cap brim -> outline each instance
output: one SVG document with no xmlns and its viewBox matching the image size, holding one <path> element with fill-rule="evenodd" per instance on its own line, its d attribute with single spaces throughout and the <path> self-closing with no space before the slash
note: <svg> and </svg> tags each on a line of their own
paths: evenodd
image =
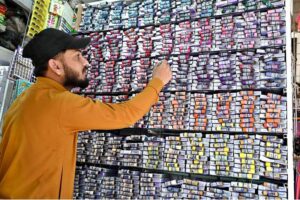
<svg viewBox="0 0 300 200">
<path fill-rule="evenodd" d="M 86 38 L 74 38 L 74 39 L 70 44 L 69 42 L 68 49 L 83 49 L 87 47 L 91 40 L 89 37 L 84 37 Z"/>
</svg>

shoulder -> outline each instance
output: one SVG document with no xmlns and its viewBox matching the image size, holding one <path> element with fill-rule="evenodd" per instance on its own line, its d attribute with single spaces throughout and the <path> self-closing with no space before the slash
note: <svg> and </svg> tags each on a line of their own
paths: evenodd
<svg viewBox="0 0 300 200">
<path fill-rule="evenodd" d="M 65 103 L 72 104 L 78 104 L 91 101 L 93 100 L 91 98 L 82 96 L 68 91 L 63 91 L 65 92 L 60 92 L 57 96 L 58 99 Z"/>
</svg>

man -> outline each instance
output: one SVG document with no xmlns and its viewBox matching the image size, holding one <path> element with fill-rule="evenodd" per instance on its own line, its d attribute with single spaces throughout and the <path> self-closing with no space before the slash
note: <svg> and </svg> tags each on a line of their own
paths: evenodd
<svg viewBox="0 0 300 200">
<path fill-rule="evenodd" d="M 169 66 L 165 60 L 154 69 L 152 79 L 142 92 L 127 102 L 115 104 L 106 104 L 74 94 L 69 91 L 72 87 L 87 87 L 86 73 L 89 63 L 81 54 L 79 50 L 86 47 L 91 40 L 87 38 L 76 38 L 55 29 L 46 29 L 35 36 L 24 48 L 23 56 L 31 58 L 35 67 L 35 72 L 38 81 L 18 97 L 7 112 L 3 124 L 3 138 L 0 148 L 0 198 L 72 198 L 76 163 L 77 132 L 92 129 L 116 129 L 128 127 L 133 124 L 149 111 L 150 107 L 158 101 L 158 95 L 164 85 L 170 81 L 172 74 Z"/>
</svg>

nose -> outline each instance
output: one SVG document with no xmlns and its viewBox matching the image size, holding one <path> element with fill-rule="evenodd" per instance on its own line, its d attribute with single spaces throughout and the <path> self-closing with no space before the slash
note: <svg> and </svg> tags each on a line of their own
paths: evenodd
<svg viewBox="0 0 300 200">
<path fill-rule="evenodd" d="M 90 65 L 87 59 L 81 55 L 83 65 L 88 67 Z"/>
</svg>

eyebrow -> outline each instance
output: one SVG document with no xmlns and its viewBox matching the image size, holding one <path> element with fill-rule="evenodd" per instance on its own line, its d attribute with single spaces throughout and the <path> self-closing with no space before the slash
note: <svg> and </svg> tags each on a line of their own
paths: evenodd
<svg viewBox="0 0 300 200">
<path fill-rule="evenodd" d="M 71 55 L 74 55 L 78 53 L 79 52 L 80 53 L 82 52 L 78 49 L 72 49 L 75 51 L 71 53 L 73 54 Z"/>
<path fill-rule="evenodd" d="M 69 49 L 75 52 L 81 52 L 81 50 L 79 49 Z"/>
</svg>

